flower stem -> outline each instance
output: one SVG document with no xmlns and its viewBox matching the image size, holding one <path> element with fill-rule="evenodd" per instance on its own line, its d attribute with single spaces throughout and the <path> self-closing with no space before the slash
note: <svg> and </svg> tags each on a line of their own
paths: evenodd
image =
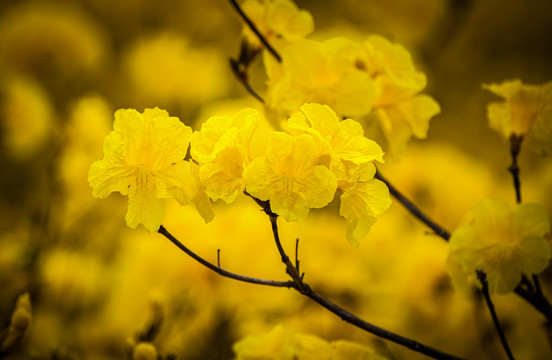
<svg viewBox="0 0 552 360">
<path fill-rule="evenodd" d="M 446 241 L 450 240 L 450 233 L 443 228 L 428 217 L 417 207 L 400 192 L 386 179 L 383 177 L 379 171 L 376 171 L 375 178 L 385 183 L 388 188 L 390 193 L 408 210 L 417 218 L 425 224 L 430 228 L 438 235 Z"/>
<path fill-rule="evenodd" d="M 260 32 L 255 25 L 251 20 L 244 12 L 239 5 L 236 0 L 230 0 L 230 2 L 235 9 L 243 20 L 245 21 L 248 26 L 259 39 L 265 47 L 272 55 L 278 62 L 282 62 L 281 56 L 278 53 L 270 44 L 264 36 Z"/>
<path fill-rule="evenodd" d="M 496 329 L 498 333 L 504 349 L 507 355 L 509 360 L 515 360 L 509 346 L 507 339 L 505 335 L 502 327 L 500 323 L 490 296 L 489 292 L 488 283 L 486 277 L 487 275 L 481 270 L 476 270 L 477 277 L 480 282 L 482 286 L 482 292 L 486 302 L 488 308 L 493 320 Z"/>
<path fill-rule="evenodd" d="M 508 170 L 512 175 L 516 196 L 516 201 L 519 205 L 522 201 L 521 192 L 521 187 L 519 174 L 520 170 L 517 161 L 518 156 L 521 148 L 521 144 L 524 136 L 520 136 L 513 134 L 510 137 L 510 151 L 512 162 Z"/>
<path fill-rule="evenodd" d="M 325 298 L 313 290 L 308 284 L 303 281 L 303 277 L 299 275 L 298 269 L 293 265 L 281 244 L 278 230 L 277 221 L 278 216 L 267 210 L 263 209 L 269 216 L 275 241 L 283 262 L 286 266 L 287 272 L 292 278 L 297 285 L 293 288 L 303 295 L 306 296 L 339 317 L 343 320 L 351 324 L 372 334 L 408 348 L 412 350 L 426 355 L 435 359 L 445 359 L 452 360 L 461 358 L 440 351 L 431 347 L 422 344 L 414 340 L 393 333 L 371 324 L 363 320 Z"/>
</svg>

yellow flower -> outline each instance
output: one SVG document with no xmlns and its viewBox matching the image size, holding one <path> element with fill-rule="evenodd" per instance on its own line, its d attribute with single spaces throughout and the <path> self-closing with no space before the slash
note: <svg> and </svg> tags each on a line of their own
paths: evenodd
<svg viewBox="0 0 552 360">
<path fill-rule="evenodd" d="M 281 117 L 286 116 L 298 110 L 303 103 L 311 102 L 329 105 L 340 116 L 357 116 L 364 115 L 370 112 L 372 108 L 372 102 L 376 96 L 376 90 L 370 74 L 355 66 L 355 61 L 362 53 L 362 47 L 353 41 L 343 38 L 334 38 L 321 43 L 312 40 L 302 39 L 295 42 L 286 47 L 282 53 L 282 64 L 273 64 L 266 62 L 269 79 L 268 93 L 266 99 L 267 107 Z"/>
<path fill-rule="evenodd" d="M 351 359 L 384 360 L 385 358 L 375 353 L 375 351 L 368 347 L 348 341 L 341 340 L 330 342 L 313 335 L 300 333 L 296 333 L 280 325 L 264 336 L 250 336 L 234 344 L 233 349 L 236 354 L 238 360 L 252 360 L 256 359 L 275 360 L 290 360 L 294 359 L 303 360 L 319 359 L 323 360 L 338 359 Z"/>
<path fill-rule="evenodd" d="M 390 152 L 397 159 L 401 158 L 411 137 L 414 136 L 419 139 L 426 139 L 429 128 L 429 120 L 440 112 L 440 106 L 432 97 L 423 94 L 412 97 L 394 105 L 374 109 L 373 115 L 378 119 L 380 127 L 385 137 Z"/>
<path fill-rule="evenodd" d="M 244 190 L 243 173 L 244 168 L 249 164 L 251 156 L 250 151 L 250 144 L 252 136 L 259 124 L 260 116 L 256 110 L 247 108 L 240 111 L 233 116 L 214 116 L 207 120 L 202 126 L 200 131 L 193 133 L 191 143 L 191 154 L 194 160 L 200 163 L 199 178 L 208 196 L 213 199 L 222 199 L 227 203 L 234 201 L 237 195 Z"/>
<path fill-rule="evenodd" d="M 280 132 L 274 132 L 269 142 L 266 156 L 254 159 L 246 169 L 244 175 L 247 190 L 250 194 L 263 201 L 269 200 L 273 212 L 284 217 L 288 221 L 301 221 L 308 213 L 310 208 L 320 208 L 326 206 L 333 198 L 337 185 L 335 175 L 325 166 L 315 164 L 318 157 L 317 147 L 312 136 L 304 134 L 296 137 Z"/>
<path fill-rule="evenodd" d="M 351 172 L 350 177 L 351 181 L 346 181 L 340 182 L 339 189 L 342 193 L 340 197 L 340 215 L 344 217 L 347 221 L 347 239 L 350 244 L 358 247 L 361 241 L 369 232 L 372 226 L 376 221 L 376 217 L 382 214 L 391 205 L 391 201 L 388 188 L 384 183 L 374 178 L 375 172 L 375 167 L 372 162 L 359 166 L 355 166 Z"/>
<path fill-rule="evenodd" d="M 540 86 L 523 84 L 518 78 L 514 80 L 505 81 L 500 84 L 484 84 L 483 88 L 490 91 L 499 96 L 503 97 L 505 101 L 489 103 L 487 111 L 490 127 L 501 134 L 505 139 L 509 139 L 513 135 L 520 137 L 522 136 L 538 151 L 544 154 L 552 151 L 552 81 Z"/>
<path fill-rule="evenodd" d="M 3 95 L 0 99 L 1 104 L 0 115 L 2 130 L 1 138 L 3 147 L 7 150 L 8 155 L 15 160 L 23 162 L 31 159 L 39 153 L 50 141 L 55 131 L 55 111 L 46 90 L 41 87 L 39 83 L 33 80 L 20 77 L 15 77 L 5 82 L 0 83 L 0 91 Z"/>
<path fill-rule="evenodd" d="M 124 59 L 124 68 L 132 86 L 133 94 L 140 99 L 167 105 L 178 105 L 183 103 L 187 105 L 205 102 L 224 95 L 230 82 L 226 81 L 227 64 L 217 49 L 209 47 L 196 47 L 186 38 L 170 32 L 163 32 L 157 34 L 141 38 L 130 46 L 126 52 Z"/>
<path fill-rule="evenodd" d="M 378 95 L 373 104 L 374 107 L 383 107 L 396 104 L 423 90 L 426 85 L 426 76 L 421 72 L 416 70 L 410 54 L 402 45 L 393 43 L 381 36 L 374 35 L 369 37 L 362 45 L 368 56 L 364 59 L 359 59 L 357 66 L 364 67 L 371 75 L 378 90 Z M 362 63 L 366 60 L 366 64 Z"/>
<path fill-rule="evenodd" d="M 120 109 L 115 114 L 114 130 L 104 140 L 104 159 L 93 163 L 88 174 L 88 181 L 93 190 L 93 197 L 104 198 L 116 191 L 129 196 L 129 203 L 126 219 L 127 224 L 133 228 L 142 223 L 151 232 L 157 231 L 163 219 L 164 211 L 164 198 L 175 198 L 182 205 L 190 203 L 197 193 L 197 183 L 194 179 L 190 163 L 183 161 L 186 155 L 192 131 L 175 117 L 169 117 L 166 111 L 157 108 L 145 110 L 143 114 L 131 109 Z"/>
<path fill-rule="evenodd" d="M 344 180 L 348 178 L 344 170 L 345 167 L 344 162 L 348 162 L 357 165 L 378 161 L 383 163 L 383 157 L 384 153 L 379 145 L 373 141 L 363 136 L 363 130 L 361 124 L 351 119 L 340 121 L 335 112 L 328 105 L 312 104 L 305 104 L 300 107 L 301 112 L 294 113 L 288 120 L 288 126 L 291 132 L 310 134 L 314 139 L 321 157 L 327 155 L 330 157 L 330 161 L 329 166 L 336 176 L 338 180 Z"/>
<path fill-rule="evenodd" d="M 447 264 L 447 269 L 456 288 L 462 291 L 467 291 L 475 281 L 475 270 L 482 270 L 486 273 L 490 292 L 505 293 L 512 292 L 521 280 L 523 274 L 538 274 L 547 267 L 551 256 L 551 246 L 544 237 L 550 230 L 550 224 L 546 213 L 541 206 L 534 204 L 520 204 L 512 212 L 504 201 L 493 201 L 485 199 L 476 204 L 466 220 L 466 224 L 455 231 L 450 240 L 450 252 Z"/>
<path fill-rule="evenodd" d="M 363 136 L 363 129 L 359 123 L 350 119 L 340 121 L 337 116 L 329 106 L 317 104 L 304 104 L 299 112 L 291 116 L 288 121 L 288 125 L 291 131 L 311 135 L 315 141 L 319 155 L 318 163 L 326 163 L 325 156 L 329 156 L 329 167 L 336 177 L 341 195 L 341 201 L 340 214 L 347 219 L 347 239 L 353 246 L 359 246 L 361 240 L 367 235 L 377 216 L 383 213 L 391 204 L 387 187 L 381 181 L 373 179 L 375 172 L 374 161 L 383 162 L 383 152 L 377 143 Z"/>
<path fill-rule="evenodd" d="M 0 353 L 4 354 L 8 354 L 14 347 L 20 343 L 32 324 L 32 316 L 31 301 L 29 293 L 24 293 L 18 297 L 15 308 L 11 316 L 10 326 L 7 330 L 3 330 L 2 337 L 0 337 Z"/>
<path fill-rule="evenodd" d="M 261 33 L 269 42 L 276 38 L 281 38 L 287 41 L 295 41 L 308 35 L 314 30 L 314 23 L 312 15 L 307 11 L 298 9 L 295 3 L 289 0 L 248 0 L 242 4 L 243 11 L 248 15 Z M 260 42 L 256 35 L 245 25 L 244 32 L 247 39 L 248 43 L 260 46 Z"/>
<path fill-rule="evenodd" d="M 380 36 L 371 36 L 363 44 L 366 56 L 357 60 L 357 66 L 366 70 L 372 77 L 378 94 L 372 104 L 374 111 L 373 116 L 377 118 L 388 144 L 391 153 L 397 158 L 401 157 L 411 136 L 421 139 L 425 139 L 429 128 L 429 120 L 440 112 L 439 104 L 430 96 L 418 94 L 426 87 L 426 76 L 415 68 L 410 54 L 401 44 L 394 44 Z"/>
</svg>

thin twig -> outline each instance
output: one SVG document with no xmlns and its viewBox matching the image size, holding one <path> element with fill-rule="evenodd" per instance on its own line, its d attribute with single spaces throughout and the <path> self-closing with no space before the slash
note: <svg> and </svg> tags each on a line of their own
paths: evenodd
<svg viewBox="0 0 552 360">
<path fill-rule="evenodd" d="M 255 99 L 264 104 L 264 100 L 252 87 L 249 81 L 249 77 L 247 73 L 247 69 L 249 64 L 242 61 L 243 56 L 240 53 L 240 59 L 236 60 L 232 58 L 230 60 L 230 66 L 237 80 L 243 85 L 247 92 L 251 94 Z M 242 46 L 242 51 L 244 51 Z"/>
<path fill-rule="evenodd" d="M 217 264 L 218 268 L 221 268 L 220 257 L 220 249 L 217 249 Z"/>
<path fill-rule="evenodd" d="M 245 21 L 248 26 L 259 39 L 265 47 L 273 56 L 278 62 L 282 61 L 281 57 L 278 53 L 270 44 L 266 39 L 260 32 L 255 25 L 243 11 L 239 5 L 236 0 L 229 0 L 242 19 Z"/>
<path fill-rule="evenodd" d="M 521 187 L 519 174 L 520 170 L 517 161 L 518 156 L 521 148 L 521 144 L 524 136 L 520 136 L 513 134 L 510 137 L 510 151 L 512 162 L 508 170 L 512 174 L 513 180 L 516 196 L 516 201 L 519 205 L 522 201 L 521 194 Z"/>
<path fill-rule="evenodd" d="M 447 241 L 450 239 L 450 233 L 436 223 L 428 217 L 400 192 L 392 185 L 391 185 L 389 181 L 383 177 L 379 171 L 376 171 L 375 178 L 385 183 L 388 188 L 390 193 L 408 210 L 417 218 L 420 220 L 430 228 L 438 235 L 442 238 Z"/>
<path fill-rule="evenodd" d="M 485 272 L 477 269 L 477 277 L 480 282 L 482 286 L 482 292 L 486 302 L 488 308 L 493 320 L 496 329 L 498 333 L 504 349 L 507 355 L 509 360 L 515 360 L 509 346 L 508 342 L 498 318 L 494 306 L 490 297 L 488 285 Z"/>
<path fill-rule="evenodd" d="M 213 264 L 202 258 L 189 249 L 171 234 L 166 229 L 164 226 L 160 226 L 158 232 L 164 236 L 181 250 L 198 262 L 206 267 L 222 276 L 244 282 L 262 285 L 277 287 L 295 288 L 296 284 L 292 281 L 280 281 L 260 279 L 236 274 L 223 269 Z"/>
</svg>

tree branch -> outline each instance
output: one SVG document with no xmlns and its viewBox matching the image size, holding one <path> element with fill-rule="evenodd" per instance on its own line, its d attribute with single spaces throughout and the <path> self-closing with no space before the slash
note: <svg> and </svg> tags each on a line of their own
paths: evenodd
<svg viewBox="0 0 552 360">
<path fill-rule="evenodd" d="M 400 192 L 386 179 L 376 170 L 375 178 L 385 183 L 389 190 L 392 195 L 408 210 L 417 218 L 425 224 L 430 228 L 438 235 L 446 241 L 450 240 L 450 233 L 443 228 L 428 217 Z"/>
<path fill-rule="evenodd" d="M 264 46 L 278 62 L 282 62 L 281 56 L 278 53 L 270 44 L 266 39 L 260 32 L 255 25 L 243 11 L 239 5 L 236 0 L 230 0 L 230 2 L 234 8 L 238 13 L 243 20 L 245 21 L 248 26 L 259 39 Z"/>
<path fill-rule="evenodd" d="M 223 269 L 213 264 L 202 258 L 189 249 L 171 234 L 166 229 L 162 224 L 158 231 L 158 232 L 164 236 L 181 250 L 198 262 L 206 267 L 222 276 L 240 281 L 254 284 L 278 287 L 295 288 L 296 284 L 292 281 L 280 281 L 260 279 L 236 274 Z"/>
<path fill-rule="evenodd" d="M 505 351 L 507 355 L 509 360 L 515 360 L 511 351 L 506 337 L 495 310 L 494 305 L 490 297 L 487 279 L 486 280 L 487 275 L 481 270 L 476 270 L 477 277 L 480 282 L 482 286 L 482 292 L 488 308 L 493 320 L 493 322 L 498 333 L 502 344 Z"/>
</svg>

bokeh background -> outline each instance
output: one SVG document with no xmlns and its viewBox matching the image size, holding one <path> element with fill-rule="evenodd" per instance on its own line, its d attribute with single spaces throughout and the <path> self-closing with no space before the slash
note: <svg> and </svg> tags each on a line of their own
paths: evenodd
<svg viewBox="0 0 552 360">
<path fill-rule="evenodd" d="M 93 199 L 86 178 L 91 163 L 102 158 L 102 141 L 111 129 L 115 109 L 161 107 L 197 130 L 203 120 L 217 114 L 231 114 L 243 107 L 263 108 L 235 80 L 227 61 L 238 54 L 242 24 L 227 0 L 181 1 L 169 0 L 0 1 L 0 329 L 8 327 L 17 296 L 29 291 L 32 303 L 32 324 L 24 341 L 6 358 L 17 359 L 125 359 L 125 348 L 161 316 L 163 321 L 154 342 L 163 358 L 174 353 L 178 359 L 232 359 L 232 344 L 246 336 L 266 334 L 278 324 L 330 340 L 344 339 L 370 345 L 397 359 L 423 359 L 420 355 L 382 341 L 347 324 L 293 291 L 250 285 L 222 278 L 195 263 L 161 236 L 125 227 L 126 198 L 113 193 L 107 200 Z M 552 7 L 548 0 L 508 1 L 492 0 L 383 0 L 295 1 L 314 16 L 315 32 L 309 37 L 320 40 L 339 35 L 361 39 L 374 32 L 406 46 L 428 78 L 427 90 L 441 105 L 443 112 L 432 120 L 428 140 L 411 142 L 402 161 L 389 161 L 381 170 L 385 176 L 446 229 L 453 230 L 465 214 L 480 198 L 507 199 L 513 206 L 515 199 L 508 168 L 510 161 L 508 145 L 486 125 L 486 104 L 497 98 L 482 89 L 480 84 L 518 78 L 535 85 L 552 80 Z M 345 225 L 334 206 L 310 214 L 307 220 L 299 224 L 280 223 L 284 245 L 292 255 L 296 237 L 300 239 L 300 261 L 307 282 L 322 294 L 374 324 L 460 356 L 476 359 L 499 359 L 505 357 L 481 298 L 455 293 L 445 270 L 447 246 L 396 203 L 384 214 L 357 250 L 345 241 Z M 231 205 L 215 203 L 216 220 L 206 226 L 195 210 L 167 202 L 166 228 L 197 252 L 215 263 L 220 248 L 222 266 L 240 274 L 282 280 L 287 278 L 271 237 L 270 222 L 250 199 L 243 198 Z M 551 359 L 552 351 L 543 329 L 544 318 L 514 294 L 493 297 L 514 353 L 520 359 Z M 520 160 L 524 202 L 539 202 L 552 215 L 552 162 L 523 148 Z M 265 80 L 261 61 L 252 67 L 252 84 L 261 94 Z M 552 295 L 551 271 L 540 276 L 546 293 Z"/>
</svg>

